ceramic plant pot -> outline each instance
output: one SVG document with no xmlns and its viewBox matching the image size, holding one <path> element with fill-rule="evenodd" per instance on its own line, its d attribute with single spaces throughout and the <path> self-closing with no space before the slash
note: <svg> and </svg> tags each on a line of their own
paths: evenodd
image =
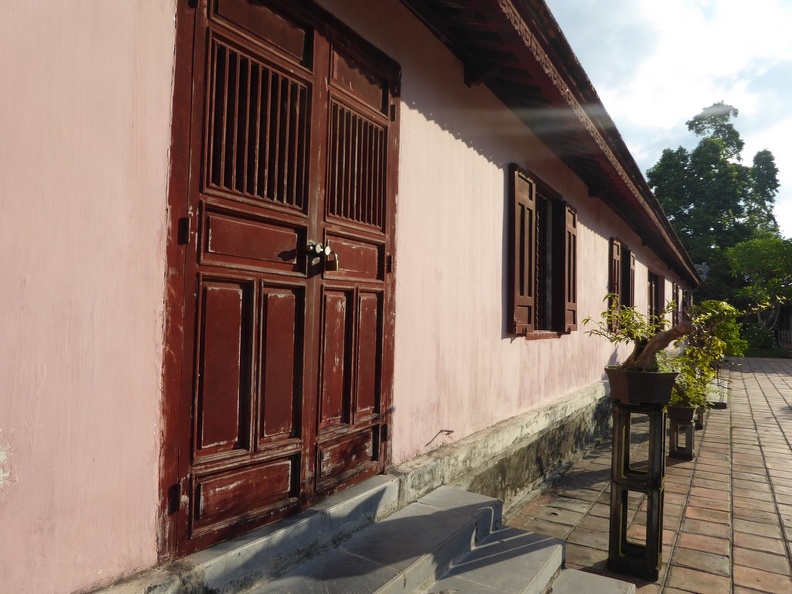
<svg viewBox="0 0 792 594">
<path fill-rule="evenodd" d="M 673 406 L 667 406 L 667 414 L 669 419 L 677 423 L 691 423 L 696 409 L 691 407 Z"/>
<path fill-rule="evenodd" d="M 643 404 L 667 404 L 670 399 L 675 380 L 678 374 L 674 372 L 649 372 L 629 370 L 618 368 L 605 368 L 610 386 L 610 397 L 623 403 L 636 405 Z"/>
</svg>

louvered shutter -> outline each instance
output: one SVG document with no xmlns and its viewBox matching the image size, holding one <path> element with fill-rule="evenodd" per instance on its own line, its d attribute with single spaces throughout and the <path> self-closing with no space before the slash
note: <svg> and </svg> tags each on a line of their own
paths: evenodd
<svg viewBox="0 0 792 594">
<path fill-rule="evenodd" d="M 511 257 L 510 294 L 511 332 L 519 335 L 534 331 L 536 276 L 536 186 L 534 181 L 513 163 L 510 167 L 510 189 L 509 187 L 511 217 L 510 234 Z"/>
<path fill-rule="evenodd" d="M 564 332 L 570 332 L 577 329 L 577 215 L 575 210 L 568 205 L 564 205 L 565 210 L 564 275 Z"/>
<path fill-rule="evenodd" d="M 662 275 L 658 275 L 657 286 L 657 310 L 658 320 L 662 320 L 662 312 L 666 304 L 665 293 L 665 279 Z"/>
<path fill-rule="evenodd" d="M 622 265 L 623 263 L 621 304 L 630 307 L 634 306 L 635 284 L 635 255 L 626 248 L 622 248 Z"/>
<path fill-rule="evenodd" d="M 610 263 L 609 270 L 608 293 L 618 295 L 620 299 L 622 292 L 622 247 L 621 243 L 618 239 L 610 238 Z"/>
</svg>

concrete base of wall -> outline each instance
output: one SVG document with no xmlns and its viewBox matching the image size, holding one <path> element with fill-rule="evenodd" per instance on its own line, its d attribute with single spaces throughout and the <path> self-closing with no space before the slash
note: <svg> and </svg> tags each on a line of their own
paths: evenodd
<svg viewBox="0 0 792 594">
<path fill-rule="evenodd" d="M 505 421 L 393 468 L 389 472 L 400 479 L 400 506 L 407 505 L 442 485 L 451 485 L 502 500 L 507 509 L 579 457 L 595 440 L 608 434 L 611 415 L 611 406 L 605 382 L 596 382 L 546 406 Z"/>
</svg>

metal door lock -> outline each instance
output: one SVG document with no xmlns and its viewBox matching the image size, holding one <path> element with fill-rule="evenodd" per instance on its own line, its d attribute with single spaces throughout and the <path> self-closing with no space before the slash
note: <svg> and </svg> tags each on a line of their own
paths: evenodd
<svg viewBox="0 0 792 594">
<path fill-rule="evenodd" d="M 339 258 L 337 253 L 328 245 L 324 245 L 321 243 L 309 241 L 306 247 L 310 257 L 314 262 L 316 258 L 324 258 L 324 263 L 325 271 L 339 271 Z"/>
<path fill-rule="evenodd" d="M 335 272 L 339 271 L 340 267 L 340 263 L 339 258 L 337 252 L 331 250 L 330 254 L 328 254 L 325 260 L 325 270 Z"/>
<path fill-rule="evenodd" d="M 324 257 L 328 256 L 332 253 L 332 249 L 328 246 L 323 245 L 322 243 L 317 243 L 310 240 L 307 244 L 307 250 L 311 253 L 316 256 Z"/>
</svg>

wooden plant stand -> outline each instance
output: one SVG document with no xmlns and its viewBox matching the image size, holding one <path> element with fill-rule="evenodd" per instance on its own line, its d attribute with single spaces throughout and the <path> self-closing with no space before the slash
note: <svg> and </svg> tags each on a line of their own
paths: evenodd
<svg viewBox="0 0 792 594">
<path fill-rule="evenodd" d="M 629 404 L 613 401 L 613 440 L 611 482 L 610 526 L 608 568 L 616 572 L 652 581 L 657 581 L 662 563 L 662 547 L 666 426 L 666 413 L 663 404 Z M 632 466 L 630 461 L 631 429 L 631 416 L 635 414 L 647 415 L 649 420 L 649 454 L 646 467 L 639 469 Z M 645 542 L 635 542 L 627 538 L 628 520 L 628 500 L 631 493 L 644 493 L 648 503 Z"/>
</svg>

